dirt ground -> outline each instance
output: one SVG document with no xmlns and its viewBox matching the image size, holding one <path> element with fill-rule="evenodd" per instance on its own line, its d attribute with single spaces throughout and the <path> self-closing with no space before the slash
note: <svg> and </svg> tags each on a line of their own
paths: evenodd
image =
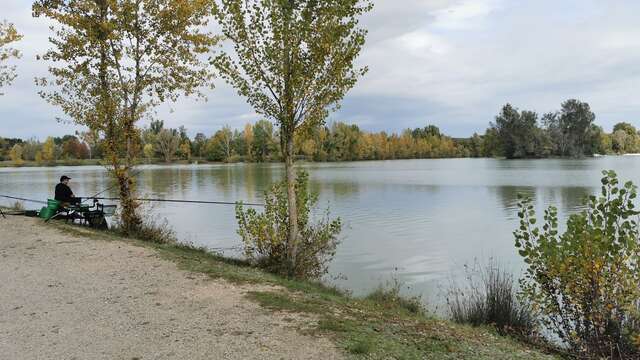
<svg viewBox="0 0 640 360">
<path fill-rule="evenodd" d="M 159 258 L 154 251 L 121 242 L 109 242 L 65 234 L 53 227 L 45 225 L 38 219 L 11 216 L 6 219 L 0 218 L 0 359 L 307 359 L 340 359 L 340 353 L 328 339 L 302 335 L 297 329 L 308 325 L 314 319 L 288 314 L 275 314 L 244 298 L 247 291 L 265 289 L 247 285 L 240 286 L 179 270 L 173 263 Z"/>
</svg>

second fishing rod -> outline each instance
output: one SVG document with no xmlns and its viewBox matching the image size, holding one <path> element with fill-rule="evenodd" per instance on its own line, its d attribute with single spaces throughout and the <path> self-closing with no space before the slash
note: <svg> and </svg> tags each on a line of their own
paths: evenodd
<svg viewBox="0 0 640 360">
<path fill-rule="evenodd" d="M 134 201 L 147 202 L 160 202 L 175 203 L 198 204 L 228 205 L 236 205 L 237 203 L 241 203 L 247 206 L 253 206 L 262 207 L 266 205 L 262 204 L 245 202 L 233 202 L 217 201 L 195 200 L 168 199 L 156 198 L 135 198 Z M 113 189 L 119 185 L 117 183 L 89 197 L 82 197 L 82 202 L 90 200 L 120 201 L 120 198 L 108 197 L 101 197 L 99 196 Z M 130 176 L 135 177 L 142 173 L 143 169 L 139 169 Z"/>
</svg>

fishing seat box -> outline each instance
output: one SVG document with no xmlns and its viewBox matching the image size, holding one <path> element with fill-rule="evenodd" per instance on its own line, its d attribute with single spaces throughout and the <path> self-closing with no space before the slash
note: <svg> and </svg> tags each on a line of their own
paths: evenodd
<svg viewBox="0 0 640 360">
<path fill-rule="evenodd" d="M 48 199 L 47 202 L 47 206 L 42 208 L 39 213 L 39 217 L 46 220 L 54 216 L 57 212 L 60 207 L 61 203 L 59 201 L 52 199 Z"/>
</svg>

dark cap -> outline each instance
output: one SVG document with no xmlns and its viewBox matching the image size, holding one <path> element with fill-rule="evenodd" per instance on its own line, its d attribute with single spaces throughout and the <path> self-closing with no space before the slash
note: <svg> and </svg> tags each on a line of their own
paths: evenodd
<svg viewBox="0 0 640 360">
<path fill-rule="evenodd" d="M 60 178 L 60 182 L 62 182 L 66 180 L 70 180 L 71 178 L 65 175 L 64 175 Z"/>
</svg>

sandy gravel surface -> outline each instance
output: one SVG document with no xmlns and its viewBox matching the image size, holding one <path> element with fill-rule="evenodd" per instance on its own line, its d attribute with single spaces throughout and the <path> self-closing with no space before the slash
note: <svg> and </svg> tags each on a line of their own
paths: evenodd
<svg viewBox="0 0 640 360">
<path fill-rule="evenodd" d="M 118 242 L 108 242 L 64 234 L 36 219 L 11 217 L 0 220 L 0 359 L 309 359 L 339 359 L 339 352 L 329 340 L 300 334 L 296 329 L 313 320 L 287 314 L 274 314 L 245 299 L 246 292 L 256 288 L 231 284 L 218 280 L 209 280 L 205 276 L 178 270 L 173 263 L 160 259 L 153 251 Z"/>
</svg>

